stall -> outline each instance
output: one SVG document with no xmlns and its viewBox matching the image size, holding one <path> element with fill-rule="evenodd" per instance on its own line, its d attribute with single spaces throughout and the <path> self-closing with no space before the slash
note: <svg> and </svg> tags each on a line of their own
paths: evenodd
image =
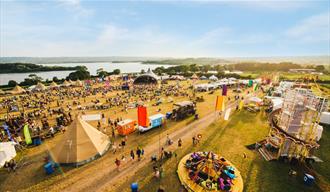
<svg viewBox="0 0 330 192">
<path fill-rule="evenodd" d="M 135 131 L 136 129 L 136 125 L 137 125 L 136 121 L 129 119 L 125 119 L 125 120 L 118 122 L 117 130 L 119 134 L 120 135 L 124 136 L 129 134 Z"/>
<path fill-rule="evenodd" d="M 148 117 L 149 126 L 148 127 L 140 126 L 138 128 L 140 132 L 145 132 L 149 130 L 154 128 L 159 127 L 163 124 L 165 117 L 166 116 L 160 113 L 158 114 L 156 114 Z"/>
</svg>

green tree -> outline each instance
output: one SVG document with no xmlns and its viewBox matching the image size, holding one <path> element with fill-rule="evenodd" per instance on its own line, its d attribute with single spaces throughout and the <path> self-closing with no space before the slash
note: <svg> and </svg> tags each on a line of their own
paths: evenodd
<svg viewBox="0 0 330 192">
<path fill-rule="evenodd" d="M 74 80 L 79 80 L 77 79 L 82 80 L 89 79 L 90 77 L 90 75 L 89 71 L 86 70 L 86 68 L 82 68 L 78 70 L 69 74 L 69 77 L 68 75 L 67 79 Z"/>
<path fill-rule="evenodd" d="M 55 76 L 51 79 L 55 82 L 58 82 L 60 80 Z"/>
<path fill-rule="evenodd" d="M 11 87 L 15 87 L 18 83 L 16 81 L 12 80 L 8 81 L 8 86 Z"/>
<path fill-rule="evenodd" d="M 325 69 L 324 65 L 317 65 L 315 68 L 316 71 L 323 72 Z"/>
<path fill-rule="evenodd" d="M 118 75 L 121 73 L 120 69 L 115 69 L 114 71 L 113 69 L 113 74 Z"/>
</svg>

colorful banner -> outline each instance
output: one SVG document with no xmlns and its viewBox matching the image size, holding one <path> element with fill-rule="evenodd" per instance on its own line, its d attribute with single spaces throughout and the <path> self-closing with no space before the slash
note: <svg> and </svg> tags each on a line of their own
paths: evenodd
<svg viewBox="0 0 330 192">
<path fill-rule="evenodd" d="M 256 85 L 255 83 L 253 90 L 256 91 L 257 91 L 257 90 L 259 87 L 258 82 Z"/>
<path fill-rule="evenodd" d="M 248 87 L 251 87 L 253 84 L 253 80 L 249 80 L 248 85 Z"/>
<path fill-rule="evenodd" d="M 225 101 L 225 96 L 217 96 L 216 103 L 216 105 L 215 110 L 218 111 L 224 111 L 225 106 L 225 102 L 224 99 Z"/>
<path fill-rule="evenodd" d="M 105 83 L 105 87 L 108 87 L 106 88 L 110 87 L 110 83 L 109 80 L 106 80 Z"/>
<path fill-rule="evenodd" d="M 147 115 L 147 108 L 143 106 L 139 106 L 138 109 L 138 125 L 141 126 L 147 127 L 148 126 Z"/>
<path fill-rule="evenodd" d="M 25 126 L 24 124 L 24 135 L 25 141 L 27 145 L 32 144 L 32 142 L 29 130 L 27 123 Z"/>
<path fill-rule="evenodd" d="M 7 133 L 8 137 L 11 141 L 15 141 L 14 140 L 12 137 L 10 132 L 8 128 L 10 127 L 6 126 L 8 125 L 4 123 L 3 126 L 4 129 Z"/>
<path fill-rule="evenodd" d="M 231 108 L 228 108 L 225 113 L 224 117 L 224 121 L 225 119 L 227 121 L 229 118 L 231 110 Z"/>
<path fill-rule="evenodd" d="M 222 90 L 222 96 L 227 96 L 227 85 L 223 85 Z"/>
</svg>

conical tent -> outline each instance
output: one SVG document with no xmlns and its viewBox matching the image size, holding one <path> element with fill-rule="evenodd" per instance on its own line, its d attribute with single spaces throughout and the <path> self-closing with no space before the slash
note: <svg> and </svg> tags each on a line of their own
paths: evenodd
<svg viewBox="0 0 330 192">
<path fill-rule="evenodd" d="M 108 136 L 102 133 L 86 122 L 79 117 L 77 117 L 71 124 L 68 128 L 62 140 L 57 143 L 53 149 L 51 149 L 51 154 L 54 162 L 61 164 L 76 165 L 81 165 L 89 162 L 101 156 L 109 149 L 110 143 Z"/>
<path fill-rule="evenodd" d="M 43 84 L 39 82 L 38 83 L 35 87 L 34 89 L 37 90 L 46 90 L 47 87 Z"/>
<path fill-rule="evenodd" d="M 23 88 L 18 85 L 16 85 L 12 91 L 11 89 L 11 93 L 14 94 L 18 94 L 25 93 L 26 92 Z"/>
<path fill-rule="evenodd" d="M 194 73 L 191 78 L 192 79 L 198 79 L 198 75 L 197 77 L 196 73 Z"/>
<path fill-rule="evenodd" d="M 79 80 L 78 79 L 75 83 L 75 86 L 79 86 L 79 87 L 83 86 L 83 83 Z"/>
<path fill-rule="evenodd" d="M 5 91 L 4 92 L 1 88 L 0 91 L 0 95 L 2 95 L 6 94 Z"/>
<path fill-rule="evenodd" d="M 65 86 L 70 86 L 71 84 L 67 81 L 65 80 L 62 85 Z"/>
<path fill-rule="evenodd" d="M 58 87 L 57 83 L 53 81 L 49 86 L 52 88 Z"/>
</svg>

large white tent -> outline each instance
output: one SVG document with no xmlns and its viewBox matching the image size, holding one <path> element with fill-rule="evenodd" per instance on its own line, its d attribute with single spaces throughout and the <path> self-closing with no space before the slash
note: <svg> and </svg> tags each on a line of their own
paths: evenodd
<svg viewBox="0 0 330 192">
<path fill-rule="evenodd" d="M 61 141 L 59 141 L 51 151 L 52 158 L 56 162 L 62 164 L 81 165 L 93 160 L 103 155 L 108 149 L 110 145 L 110 142 L 107 135 L 104 134 L 86 122 L 80 117 L 77 117 L 71 124 L 66 131 L 64 136 Z"/>
<path fill-rule="evenodd" d="M 1 143 L 0 144 L 0 167 L 4 166 L 4 165 L 6 161 L 10 161 L 12 159 L 16 156 L 15 143 L 13 142 L 3 142 Z"/>
</svg>

